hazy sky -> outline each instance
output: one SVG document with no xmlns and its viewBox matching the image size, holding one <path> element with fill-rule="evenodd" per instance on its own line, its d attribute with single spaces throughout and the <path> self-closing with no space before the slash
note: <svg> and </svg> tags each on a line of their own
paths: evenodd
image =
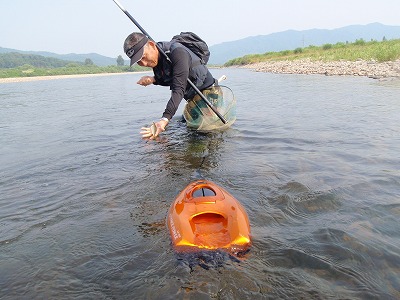
<svg viewBox="0 0 400 300">
<path fill-rule="evenodd" d="M 350 25 L 378 22 L 388 25 L 400 25 L 400 0 L 249 0 L 245 1 L 231 0 L 156 0 L 150 1 L 118 0 L 151 36 L 155 40 L 167 40 L 181 31 L 194 31 L 211 45 L 236 40 L 250 36 L 263 35 L 287 30 L 326 29 L 332 29 Z M 123 41 L 128 34 L 138 30 L 125 14 L 120 10 L 112 0 L 0 0 L 0 47 L 24 50 L 47 51 L 60 54 L 75 53 L 83 54 L 93 52 L 112 57 L 124 54 L 122 50 Z"/>
</svg>

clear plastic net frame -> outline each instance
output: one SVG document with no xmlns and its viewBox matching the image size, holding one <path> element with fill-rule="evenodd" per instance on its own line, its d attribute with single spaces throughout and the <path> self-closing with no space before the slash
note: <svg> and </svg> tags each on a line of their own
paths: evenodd
<svg viewBox="0 0 400 300">
<path fill-rule="evenodd" d="M 231 89 L 225 86 L 220 85 L 216 86 L 213 86 L 202 91 L 203 94 L 206 98 L 226 120 L 226 124 L 223 123 L 215 113 L 199 95 L 195 95 L 192 99 L 188 101 L 184 109 L 183 115 L 187 123 L 187 126 L 191 129 L 201 131 L 212 131 L 225 129 L 231 126 L 236 120 L 236 100 Z"/>
</svg>

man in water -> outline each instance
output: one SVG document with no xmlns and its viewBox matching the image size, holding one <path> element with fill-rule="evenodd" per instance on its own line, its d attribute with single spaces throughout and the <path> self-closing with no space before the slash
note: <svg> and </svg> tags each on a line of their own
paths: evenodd
<svg viewBox="0 0 400 300">
<path fill-rule="evenodd" d="M 213 85 L 215 80 L 205 65 L 201 63 L 201 59 L 190 50 L 178 43 L 170 42 L 157 42 L 158 46 L 169 56 L 171 63 L 162 54 L 157 47 L 156 43 L 148 39 L 143 33 L 134 32 L 127 37 L 124 43 L 124 51 L 131 61 L 130 66 L 136 63 L 140 66 L 153 68 L 154 76 L 143 76 L 137 83 L 143 86 L 152 84 L 156 85 L 169 86 L 171 91 L 171 96 L 168 102 L 160 120 L 154 123 L 153 131 L 149 128 L 143 127 L 141 133 L 143 138 L 154 138 L 164 131 L 169 121 L 175 114 L 182 99 L 191 99 L 196 93 L 188 83 L 188 77 L 195 85 L 201 91 Z"/>
</svg>

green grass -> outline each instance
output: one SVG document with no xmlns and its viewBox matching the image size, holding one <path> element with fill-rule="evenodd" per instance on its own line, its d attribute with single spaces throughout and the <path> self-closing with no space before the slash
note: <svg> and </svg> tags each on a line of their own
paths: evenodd
<svg viewBox="0 0 400 300">
<path fill-rule="evenodd" d="M 245 56 L 233 59 L 224 64 L 224 66 L 244 65 L 261 62 L 305 59 L 310 59 L 316 61 L 337 61 L 342 60 L 351 61 L 355 61 L 360 59 L 370 61 L 374 60 L 379 62 L 392 61 L 400 59 L 400 39 L 389 40 L 380 42 L 374 41 L 366 42 L 361 39 L 351 43 L 346 43 L 326 44 L 319 47 L 315 46 L 311 46 L 303 48 L 297 48 L 294 50 L 286 50 L 278 52 L 269 52 L 262 54 L 247 55 Z"/>
<path fill-rule="evenodd" d="M 14 68 L 6 68 L 0 69 L 0 78 L 28 77 L 43 76 L 65 75 L 86 74 L 115 73 L 131 72 L 140 71 L 144 71 L 149 69 L 136 66 L 132 67 L 126 66 L 114 66 L 100 67 L 95 65 L 91 65 L 87 66 L 71 63 L 64 67 L 54 68 L 42 68 L 34 67 L 30 65 L 24 65 L 20 67 Z"/>
</svg>

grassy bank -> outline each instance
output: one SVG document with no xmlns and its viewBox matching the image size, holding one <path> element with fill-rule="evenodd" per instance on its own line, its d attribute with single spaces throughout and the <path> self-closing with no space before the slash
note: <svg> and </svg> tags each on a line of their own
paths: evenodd
<svg viewBox="0 0 400 300">
<path fill-rule="evenodd" d="M 70 64 L 66 66 L 58 68 L 40 68 L 34 67 L 30 65 L 25 65 L 20 67 L 14 68 L 8 68 L 0 69 L 0 78 L 12 78 L 25 77 L 48 76 L 66 75 L 87 74 L 114 73 L 131 72 L 149 70 L 146 68 L 142 68 L 138 66 L 131 67 L 127 66 L 113 66 L 101 67 L 94 65 L 85 66 L 76 64 Z"/>
<path fill-rule="evenodd" d="M 361 60 L 382 62 L 400 59 L 400 39 L 379 42 L 375 41 L 366 42 L 361 39 L 353 43 L 346 43 L 326 44 L 320 47 L 315 46 L 311 46 L 303 48 L 298 48 L 294 50 L 288 50 L 277 52 L 269 52 L 261 54 L 248 55 L 228 61 L 224 66 L 244 65 L 262 62 L 290 60 L 289 61 L 305 59 L 309 59 L 315 61 L 322 61 L 326 62 L 331 61 L 341 61 L 339 60 L 352 61 Z"/>
</svg>

